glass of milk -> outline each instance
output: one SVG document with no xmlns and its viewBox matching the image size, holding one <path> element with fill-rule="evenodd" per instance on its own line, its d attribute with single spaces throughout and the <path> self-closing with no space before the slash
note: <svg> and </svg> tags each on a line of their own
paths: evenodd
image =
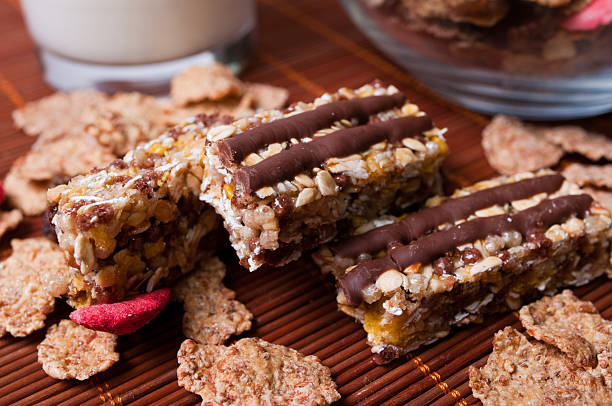
<svg viewBox="0 0 612 406">
<path fill-rule="evenodd" d="M 236 71 L 240 69 L 252 50 L 256 17 L 254 0 L 21 0 L 24 16 L 30 33 L 37 46 L 47 82 L 58 89 L 65 90 L 94 87 L 104 91 L 137 90 L 153 93 L 162 93 L 167 90 L 169 78 L 189 66 L 207 64 L 215 60 L 228 64 Z"/>
</svg>

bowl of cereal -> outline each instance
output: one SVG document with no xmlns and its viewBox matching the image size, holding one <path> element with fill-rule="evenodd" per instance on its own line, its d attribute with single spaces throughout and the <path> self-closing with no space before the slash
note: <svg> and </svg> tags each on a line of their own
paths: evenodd
<svg viewBox="0 0 612 406">
<path fill-rule="evenodd" d="M 475 110 L 487 113 L 503 113 L 531 119 L 567 119 L 597 115 L 612 110 L 612 15 L 612 0 L 434 0 L 430 1 L 410 0 L 340 0 L 350 17 L 375 45 L 434 91 L 451 100 Z"/>
</svg>

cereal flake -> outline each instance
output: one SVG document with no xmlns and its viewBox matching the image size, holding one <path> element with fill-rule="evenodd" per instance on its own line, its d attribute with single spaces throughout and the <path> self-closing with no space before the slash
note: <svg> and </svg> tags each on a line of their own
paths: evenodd
<svg viewBox="0 0 612 406">
<path fill-rule="evenodd" d="M 68 320 L 62 320 L 56 325 L 51 326 L 47 332 L 45 339 L 38 346 L 38 361 L 48 375 L 57 379 L 70 379 L 85 380 L 92 376 L 109 368 L 119 360 L 119 354 L 115 351 L 117 336 L 110 333 L 91 330 Z"/>
<path fill-rule="evenodd" d="M 0 211 L 0 238 L 8 231 L 16 228 L 20 223 L 23 219 L 23 214 L 17 209 L 9 211 Z"/>
<path fill-rule="evenodd" d="M 612 394 L 612 390 L 606 385 L 602 376 L 595 369 L 578 367 L 556 348 L 537 341 L 530 342 L 524 335 L 511 327 L 507 327 L 495 335 L 493 342 L 494 348 L 485 366 L 479 369 L 470 366 L 470 384 L 474 396 L 482 401 L 484 406 L 495 405 L 530 405 L 557 404 L 598 405 L 609 404 Z"/>
<path fill-rule="evenodd" d="M 577 366 L 586 367 L 597 367 L 597 355 L 605 350 L 612 351 L 612 322 L 602 318 L 592 303 L 578 300 L 569 289 L 553 297 L 545 297 L 538 301 L 523 307 L 519 313 L 519 317 L 528 334 L 541 341 L 557 347 L 571 359 Z M 612 364 L 609 371 L 612 372 Z"/>
<path fill-rule="evenodd" d="M 566 152 L 571 153 L 577 153 L 582 155 L 593 161 L 597 161 L 603 158 L 608 160 L 612 160 L 612 139 L 600 134 L 588 132 L 581 127 L 573 126 L 559 126 L 561 127 L 541 128 L 537 130 L 546 140 L 559 146 Z"/>
<path fill-rule="evenodd" d="M 13 112 L 13 118 L 15 125 L 29 135 L 34 136 L 41 135 L 47 137 L 54 137 L 63 134 L 73 132 L 80 132 L 83 126 L 82 115 L 85 109 L 93 105 L 103 102 L 107 98 L 103 93 L 92 90 L 85 90 L 68 93 L 63 93 L 59 92 L 33 102 L 28 103 L 23 107 Z"/>
<path fill-rule="evenodd" d="M 178 353 L 179 367 L 177 371 L 179 385 L 203 398 L 203 404 L 212 405 L 232 405 L 255 404 L 282 405 L 316 405 L 329 404 L 340 398 L 328 368 L 320 363 L 316 356 L 303 356 L 295 350 L 280 345 L 272 344 L 257 338 L 245 338 L 228 347 L 215 345 L 201 345 L 189 339 L 183 342 Z"/>
<path fill-rule="evenodd" d="M 612 191 L 602 190 L 586 187 L 581 190 L 585 193 L 589 194 L 601 205 L 612 213 Z"/>
<path fill-rule="evenodd" d="M 289 97 L 289 93 L 288 90 L 283 88 L 266 84 L 248 83 L 246 85 L 245 98 L 250 98 L 253 108 L 258 109 L 270 110 L 271 109 L 279 109 L 285 106 Z"/>
<path fill-rule="evenodd" d="M 558 163 L 563 154 L 562 149 L 538 136 L 536 132 L 528 128 L 518 119 L 498 114 L 483 131 L 482 138 L 482 144 L 487 160 L 492 167 L 503 174 L 512 174 L 517 172 L 530 171 L 554 165 Z"/>
<path fill-rule="evenodd" d="M 83 113 L 87 132 L 98 139 L 101 144 L 112 148 L 114 153 L 121 156 L 141 143 L 155 138 L 162 134 L 167 127 L 164 123 L 162 117 L 164 105 L 151 96 L 134 92 L 130 93 L 118 93 L 106 101 L 90 107 Z"/>
<path fill-rule="evenodd" d="M 24 178 L 35 181 L 43 181 L 50 180 L 56 177 L 70 177 L 85 173 L 95 167 L 104 167 L 116 158 L 109 148 L 102 145 L 92 136 L 86 133 L 68 133 L 54 138 L 39 138 L 25 157 L 20 167 L 20 173 Z"/>
<path fill-rule="evenodd" d="M 577 163 L 572 163 L 565 168 L 562 172 L 563 176 L 572 182 L 582 186 L 588 185 L 603 188 L 608 188 L 612 189 L 612 164 L 604 165 L 585 165 Z"/>
<path fill-rule="evenodd" d="M 252 313 L 242 303 L 234 299 L 236 293 L 222 285 L 222 280 L 226 273 L 225 265 L 217 258 L 212 258 L 199 269 L 194 271 L 178 283 L 173 289 L 173 298 L 184 302 L 183 333 L 188 337 L 204 344 L 222 344 L 232 335 L 241 333 L 251 328 Z"/>
<path fill-rule="evenodd" d="M 71 272 L 63 253 L 56 244 L 44 238 L 30 238 L 22 240 L 16 239 L 11 240 L 12 254 L 0 264 L 0 337 L 4 336 L 7 332 L 16 337 L 23 337 L 43 327 L 46 315 L 53 310 L 55 298 L 66 294 Z"/>
<path fill-rule="evenodd" d="M 13 164 L 3 183 L 7 199 L 9 204 L 20 209 L 25 214 L 31 216 L 42 214 L 47 207 L 46 192 L 51 183 L 47 181 L 32 181 L 23 175 L 21 169 L 25 161 L 25 157 L 20 157 Z"/>
<path fill-rule="evenodd" d="M 186 70 L 172 79 L 170 94 L 175 104 L 183 106 L 191 103 L 205 101 L 203 100 L 216 101 L 229 96 L 238 96 L 242 94 L 243 90 L 243 86 L 239 79 L 236 78 L 229 68 L 218 63 L 214 63 L 207 66 L 197 66 L 191 67 Z"/>
</svg>

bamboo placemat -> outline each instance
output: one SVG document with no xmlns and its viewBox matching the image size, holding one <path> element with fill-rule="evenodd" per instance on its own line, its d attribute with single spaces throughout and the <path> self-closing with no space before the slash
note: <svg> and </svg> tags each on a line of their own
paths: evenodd
<svg viewBox="0 0 612 406">
<path fill-rule="evenodd" d="M 333 283 L 319 274 L 310 260 L 305 258 L 284 268 L 250 274 L 238 266 L 230 250 L 221 255 L 229 266 L 227 284 L 255 315 L 254 327 L 248 334 L 297 349 L 304 354 L 315 354 L 330 368 L 341 392 L 343 405 L 466 405 L 479 403 L 471 394 L 468 384 L 468 366 L 484 364 L 490 351 L 493 333 L 508 325 L 520 326 L 513 314 L 488 317 L 483 324 L 457 329 L 447 338 L 383 367 L 373 363 L 362 328 L 348 317 L 337 311 Z M 334 90 L 342 86 L 355 87 L 376 78 L 396 85 L 433 118 L 438 126 L 449 128 L 448 141 L 452 151 L 443 168 L 452 182 L 463 185 L 495 174 L 485 161 L 480 145 L 480 133 L 488 118 L 447 102 L 433 94 L 378 52 L 352 24 L 334 0 L 260 0 L 258 4 L 259 20 L 258 45 L 252 62 L 242 76 L 245 80 L 275 84 L 290 89 L 291 101 L 310 99 L 326 90 Z M 23 339 L 0 338 L 0 405 L 58 404 L 67 405 L 197 405 L 200 398 L 178 387 L 176 379 L 176 353 L 182 340 L 181 325 L 182 312 L 179 305 L 171 304 L 154 322 L 135 334 L 120 338 L 118 351 L 122 360 L 109 370 L 85 382 L 59 381 L 47 376 L 37 362 L 36 347 L 45 335 L 43 330 Z M 0 0 L 0 178 L 4 177 L 14 159 L 26 152 L 33 140 L 14 129 L 10 112 L 25 102 L 43 97 L 53 91 L 43 82 L 33 46 L 26 32 L 17 0 Z M 606 318 L 612 318 L 612 282 L 602 278 L 575 291 L 581 297 L 593 301 Z M 31 218 L 16 231 L 4 238 L 0 248 L 7 248 L 9 239 L 40 234 L 41 219 Z M 612 133 L 612 115 L 579 121 L 582 126 L 605 133 Z M 61 304 L 49 319 L 48 326 L 66 316 L 69 307 Z"/>
</svg>

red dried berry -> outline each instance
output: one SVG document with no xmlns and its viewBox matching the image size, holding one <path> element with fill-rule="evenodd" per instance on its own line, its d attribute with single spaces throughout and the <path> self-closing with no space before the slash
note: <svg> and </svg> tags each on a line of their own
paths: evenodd
<svg viewBox="0 0 612 406">
<path fill-rule="evenodd" d="M 76 323 L 94 330 L 108 332 L 120 335 L 133 333 L 141 328 L 157 316 L 165 307 L 168 303 L 170 298 L 170 289 L 165 288 L 149 293 L 141 294 L 121 302 L 109 304 L 92 305 L 75 310 L 70 315 L 70 319 Z"/>
<path fill-rule="evenodd" d="M 2 183 L 0 183 L 0 205 L 3 202 L 5 194 L 4 193 L 3 186 L 2 188 Z"/>
</svg>

